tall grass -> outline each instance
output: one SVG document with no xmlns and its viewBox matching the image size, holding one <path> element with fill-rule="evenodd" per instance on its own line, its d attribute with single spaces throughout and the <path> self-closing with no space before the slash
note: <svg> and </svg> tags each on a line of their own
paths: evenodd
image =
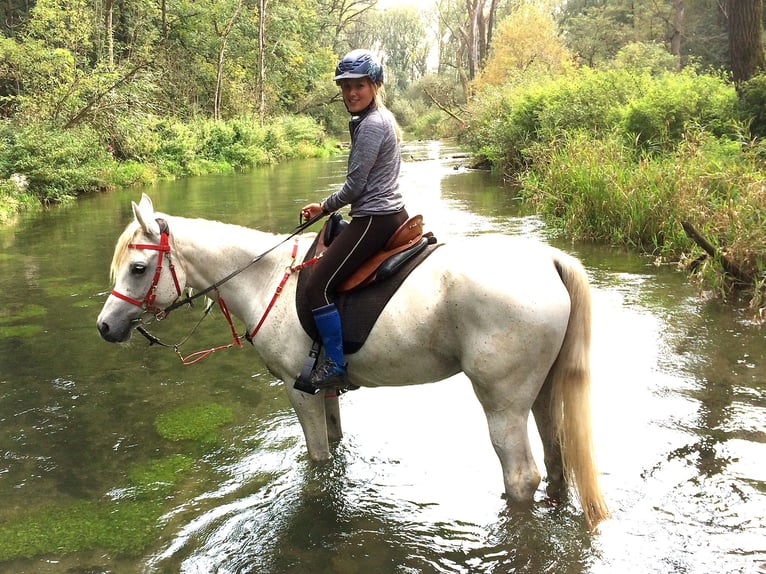
<svg viewBox="0 0 766 574">
<path fill-rule="evenodd" d="M 506 175 L 522 182 L 521 195 L 538 210 L 549 223 L 571 237 L 629 246 L 645 253 L 682 263 L 695 261 L 694 272 L 705 286 L 726 296 L 744 280 L 751 293 L 753 307 L 762 306 L 766 300 L 764 284 L 766 260 L 766 145 L 749 128 L 761 125 L 761 106 L 766 105 L 766 81 L 752 80 L 746 99 L 738 99 L 734 86 L 719 76 L 684 73 L 583 69 L 563 77 L 519 85 L 482 96 L 475 104 L 464 140 Z M 717 250 L 716 257 L 701 260 L 702 249 L 685 233 L 682 222 L 690 222 Z M 722 257 L 742 271 L 737 282 L 723 270 Z"/>
</svg>

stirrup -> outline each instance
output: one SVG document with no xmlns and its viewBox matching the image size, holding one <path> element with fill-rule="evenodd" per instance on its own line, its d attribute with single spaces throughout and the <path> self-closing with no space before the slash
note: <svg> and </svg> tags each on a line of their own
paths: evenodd
<svg viewBox="0 0 766 574">
<path fill-rule="evenodd" d="M 312 370 L 310 381 L 312 385 L 318 388 L 348 387 L 349 385 L 346 377 L 347 373 L 347 364 L 342 365 L 330 358 L 326 358 L 323 362 Z"/>
</svg>

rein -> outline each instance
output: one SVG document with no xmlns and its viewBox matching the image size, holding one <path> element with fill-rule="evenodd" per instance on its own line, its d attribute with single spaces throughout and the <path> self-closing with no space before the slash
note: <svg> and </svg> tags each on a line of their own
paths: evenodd
<svg viewBox="0 0 766 574">
<path fill-rule="evenodd" d="M 151 333 L 142 325 L 137 325 L 136 330 L 148 340 L 150 346 L 155 345 L 173 349 L 180 359 L 183 365 L 190 365 L 200 361 L 216 351 L 230 348 L 235 346 L 242 347 L 241 337 L 237 333 L 229 311 L 222 297 L 219 294 L 215 302 L 211 300 L 200 319 L 187 336 L 176 344 L 167 344 Z M 128 244 L 128 248 L 154 250 L 159 251 L 157 265 L 152 282 L 142 301 L 112 290 L 112 294 L 121 299 L 142 308 L 145 312 L 153 314 L 156 321 L 164 320 L 171 311 L 187 304 L 191 306 L 194 300 L 208 294 L 246 270 L 274 250 L 306 229 L 326 214 L 320 214 L 300 224 L 285 238 L 257 256 L 245 265 L 205 289 L 161 309 L 155 305 L 157 287 L 161 276 L 163 255 L 167 255 L 168 265 L 179 298 L 182 293 L 171 258 L 171 250 L 169 242 L 169 227 L 165 220 L 157 219 L 161 231 L 159 244 Z M 190 354 L 185 357 L 180 353 L 180 347 L 188 341 L 208 314 L 216 302 L 230 326 L 233 339 L 230 343 Z M 299 242 L 297 237 L 292 252 L 292 261 L 279 284 L 269 304 L 255 328 L 242 336 L 251 342 L 262 326 L 291 274 L 315 263 L 320 257 L 316 257 L 295 266 Z"/>
<path fill-rule="evenodd" d="M 174 310 L 187 304 L 191 305 L 192 301 L 211 292 L 243 272 L 275 249 L 302 232 L 306 229 L 325 216 L 324 212 L 300 224 L 284 239 L 257 256 L 243 267 L 231 273 L 227 276 L 201 291 L 197 292 L 193 295 L 188 296 L 183 300 L 174 302 L 163 310 L 165 316 Z"/>
</svg>

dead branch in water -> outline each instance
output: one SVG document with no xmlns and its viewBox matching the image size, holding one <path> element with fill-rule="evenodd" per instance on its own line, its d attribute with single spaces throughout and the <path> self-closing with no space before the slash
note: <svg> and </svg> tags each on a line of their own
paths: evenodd
<svg viewBox="0 0 766 574">
<path fill-rule="evenodd" d="M 742 270 L 728 257 L 717 249 L 706 239 L 701 234 L 689 221 L 683 221 L 682 226 L 687 236 L 691 239 L 710 257 L 720 260 L 723 270 L 730 275 L 736 280 L 743 283 L 752 283 L 752 278 L 747 273 Z"/>
</svg>

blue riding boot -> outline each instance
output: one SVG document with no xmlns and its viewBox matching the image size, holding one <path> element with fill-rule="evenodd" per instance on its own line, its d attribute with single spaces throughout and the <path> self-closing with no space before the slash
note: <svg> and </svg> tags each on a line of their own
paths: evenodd
<svg viewBox="0 0 766 574">
<path fill-rule="evenodd" d="M 325 360 L 312 371 L 310 380 L 315 387 L 322 388 L 346 385 L 347 365 L 344 360 L 343 339 L 339 313 L 334 303 L 312 310 L 313 316 L 325 350 Z"/>
</svg>

